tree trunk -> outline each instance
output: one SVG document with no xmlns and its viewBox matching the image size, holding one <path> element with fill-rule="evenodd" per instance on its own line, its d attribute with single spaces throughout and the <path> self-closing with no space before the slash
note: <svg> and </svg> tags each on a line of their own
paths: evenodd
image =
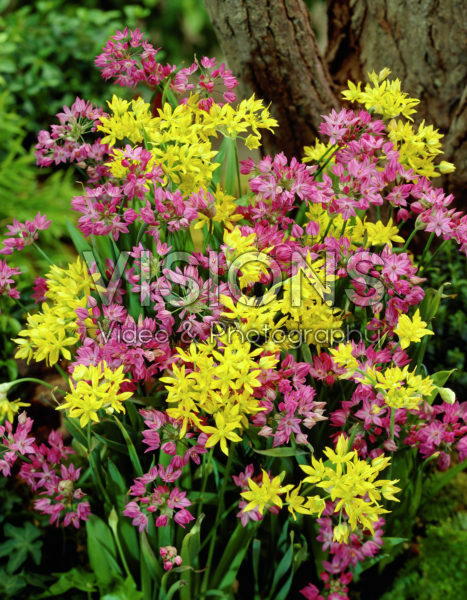
<svg viewBox="0 0 467 600">
<path fill-rule="evenodd" d="M 227 62 L 243 85 L 243 93 L 251 92 L 273 104 L 272 111 L 280 125 L 278 135 L 265 138 L 265 147 L 268 152 L 282 150 L 289 156 L 301 156 L 303 145 L 311 143 L 319 130 L 320 115 L 339 105 L 338 93 L 346 84 L 347 79 L 365 80 L 367 72 L 389 66 L 393 76 L 401 79 L 404 91 L 422 100 L 418 108 L 417 122 L 424 118 L 444 133 L 445 158 L 455 163 L 457 171 L 447 177 L 448 187 L 458 195 L 465 187 L 467 176 L 467 95 L 465 86 L 467 70 L 465 32 L 466 13 L 463 0 L 329 0 L 328 48 L 325 61 L 319 54 L 308 10 L 302 0 L 204 0 Z"/>
<path fill-rule="evenodd" d="M 267 152 L 283 151 L 289 156 L 301 156 L 304 145 L 309 144 L 318 133 L 321 116 L 338 107 L 338 102 L 333 92 L 327 68 L 318 50 L 308 9 L 301 0 L 206 0 L 205 4 L 228 65 L 241 83 L 243 95 L 254 93 L 268 103 L 272 103 L 271 112 L 280 124 L 276 134 L 264 136 L 264 147 Z"/>
<path fill-rule="evenodd" d="M 467 175 L 467 111 L 466 74 L 467 70 L 466 21 L 467 13 L 464 0 L 331 0 L 329 8 L 327 60 L 332 79 L 340 88 L 345 87 L 347 79 L 360 80 L 365 79 L 367 72 L 389 66 L 393 76 L 401 79 L 403 90 L 422 101 L 417 107 L 417 123 L 424 119 L 445 134 L 443 141 L 446 160 L 456 163 L 457 171 L 447 177 L 448 186 L 459 191 L 465 186 Z"/>
</svg>

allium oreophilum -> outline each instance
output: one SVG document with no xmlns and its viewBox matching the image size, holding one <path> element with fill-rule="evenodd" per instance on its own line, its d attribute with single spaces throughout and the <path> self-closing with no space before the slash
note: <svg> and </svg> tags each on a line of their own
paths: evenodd
<svg viewBox="0 0 467 600">
<path fill-rule="evenodd" d="M 391 475 L 395 458 L 409 446 L 434 468 L 443 469 L 467 456 L 465 404 L 459 404 L 441 379 L 423 371 L 423 355 L 440 297 L 426 294 L 423 273 L 437 239 L 467 252 L 467 216 L 451 207 L 452 198 L 430 180 L 454 167 L 438 159 L 441 135 L 429 125 L 414 126 L 412 120 L 418 100 L 408 97 L 387 70 L 369 75 L 369 84 L 351 84 L 342 96 L 356 107 L 323 116 L 321 140 L 290 161 L 282 154 L 238 161 L 238 145 L 253 150 L 261 146 L 261 131 L 278 125 L 261 99 L 236 100 L 236 80 L 225 66 L 206 56 L 185 69 L 158 63 L 157 51 L 138 30 L 114 34 L 95 61 L 104 78 L 124 86 L 149 88 L 151 101 L 136 94 L 131 102 L 114 96 L 103 109 L 79 98 L 57 115 L 58 123 L 40 133 L 35 155 L 40 166 L 74 163 L 83 177 L 83 191 L 71 201 L 79 216 L 73 239 L 80 255 L 73 264 L 55 265 L 35 282 L 32 307 L 18 336 L 16 357 L 66 369 L 67 389 L 54 389 L 53 397 L 81 451 L 77 453 L 52 431 L 47 444 L 36 443 L 31 418 L 21 411 L 28 404 L 6 396 L 16 382 L 3 383 L 0 400 L 3 475 L 22 478 L 35 493 L 34 509 L 50 516 L 50 523 L 79 526 L 91 514 L 115 514 L 116 507 L 105 484 L 106 460 L 119 463 L 127 485 L 117 519 L 130 519 L 173 577 L 187 566 L 199 569 L 187 580 L 193 595 L 234 581 L 213 572 L 219 563 L 235 577 L 239 566 L 215 558 L 233 550 L 224 537 L 245 528 L 242 549 L 256 536 L 277 531 L 264 517 L 289 522 L 298 532 L 306 520 L 316 520 L 316 539 L 326 557 L 316 565 L 325 588 L 309 583 L 301 592 L 307 599 L 345 599 L 356 566 L 381 551 L 387 515 L 404 494 Z M 30 221 L 11 224 L 0 253 L 10 255 L 33 243 L 41 253 L 39 232 L 50 224 L 40 213 Z M 21 298 L 15 283 L 21 272 L 0 261 L 0 293 L 4 308 Z M 185 531 L 199 531 L 204 510 L 211 527 L 201 527 L 202 552 L 192 555 L 180 549 Z M 120 543 L 118 560 L 144 589 L 148 580 L 131 571 Z M 418 263 L 410 247 L 415 233 L 427 243 Z M 85 452 L 94 476 L 78 487 Z M 348 325 L 366 335 L 354 341 L 343 334 Z M 333 303 L 325 296 L 329 283 L 334 287 Z M 298 348 L 291 338 L 299 331 L 302 335 Z M 127 445 L 127 458 L 116 452 Z"/>
</svg>

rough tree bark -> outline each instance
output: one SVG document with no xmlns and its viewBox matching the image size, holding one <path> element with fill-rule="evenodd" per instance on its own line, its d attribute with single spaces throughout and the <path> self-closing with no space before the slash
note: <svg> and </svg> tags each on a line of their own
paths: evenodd
<svg viewBox="0 0 467 600">
<path fill-rule="evenodd" d="M 458 170 L 447 178 L 448 187 L 459 195 L 467 181 L 467 91 L 466 5 L 463 0 L 329 0 L 328 50 L 324 59 L 318 52 L 308 10 L 302 0 L 204 0 L 228 64 L 247 90 L 273 103 L 274 113 L 280 124 L 280 135 L 264 140 L 267 151 L 283 150 L 289 155 L 300 155 L 303 145 L 310 143 L 316 135 L 321 115 L 338 104 L 339 91 L 345 86 L 347 79 L 364 80 L 368 71 L 389 67 L 393 75 L 400 78 L 406 91 L 421 99 L 419 119 L 425 118 L 445 133 L 444 143 L 447 159 L 455 163 Z"/>
<path fill-rule="evenodd" d="M 331 88 L 331 82 L 326 65 L 318 50 L 308 9 L 301 0 L 206 0 L 206 6 L 227 62 L 241 83 L 243 95 L 254 92 L 256 96 L 272 103 L 272 113 L 279 121 L 281 127 L 276 136 L 266 136 L 265 145 L 268 151 L 283 151 L 288 155 L 292 155 L 315 137 L 318 131 L 321 115 L 338 106 L 338 101 Z"/>
<path fill-rule="evenodd" d="M 416 120 L 425 119 L 446 134 L 443 142 L 446 158 L 456 164 L 457 170 L 447 178 L 448 186 L 459 191 L 466 184 L 467 178 L 467 49 L 466 36 L 467 6 L 464 0 L 331 0 L 329 5 L 328 46 L 326 58 L 333 81 L 340 87 L 344 87 L 348 79 L 364 79 L 367 72 L 389 67 L 393 75 L 401 79 L 404 91 L 421 99 Z"/>
</svg>

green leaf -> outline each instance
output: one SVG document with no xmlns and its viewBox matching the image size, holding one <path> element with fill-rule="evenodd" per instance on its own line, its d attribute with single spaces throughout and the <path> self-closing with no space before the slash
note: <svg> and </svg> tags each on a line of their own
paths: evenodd
<svg viewBox="0 0 467 600">
<path fill-rule="evenodd" d="M 79 424 L 78 419 L 70 417 L 65 417 L 64 420 L 67 429 L 72 436 L 83 446 L 87 449 L 88 447 L 88 441 L 86 436 L 83 432 Z"/>
<path fill-rule="evenodd" d="M 136 584 L 132 577 L 128 576 L 124 581 L 119 581 L 111 592 L 101 596 L 101 600 L 143 600 L 143 593 L 140 591 L 138 591 Z"/>
<path fill-rule="evenodd" d="M 92 249 L 88 242 L 85 239 L 81 232 L 67 219 L 66 222 L 66 226 L 71 239 L 78 253 L 82 256 L 84 252 L 92 252 Z"/>
<path fill-rule="evenodd" d="M 74 568 L 69 571 L 62 573 L 53 573 L 54 577 L 58 577 L 58 580 L 49 587 L 47 591 L 40 595 L 37 599 L 60 595 L 74 588 L 86 592 L 93 592 L 96 588 L 96 578 L 94 574 L 81 568 Z"/>
<path fill-rule="evenodd" d="M 228 137 L 226 138 L 226 155 L 224 163 L 225 165 L 223 185 L 223 189 L 230 195 L 235 196 L 236 190 L 237 166 L 236 140 Z"/>
<path fill-rule="evenodd" d="M 243 561 L 251 541 L 256 533 L 257 526 L 251 523 L 245 527 L 238 523 L 222 555 L 215 572 L 208 587 L 223 590 L 231 587 L 237 575 L 239 569 Z"/>
<path fill-rule="evenodd" d="M 200 534 L 201 524 L 204 518 L 205 514 L 200 514 L 200 515 L 191 529 L 184 537 L 182 544 L 181 551 L 182 564 L 186 566 L 190 565 L 190 566 L 194 567 L 200 551 Z M 183 577 L 187 585 L 180 590 L 180 600 L 190 600 L 192 596 L 191 592 L 192 572 L 188 570 Z"/>
<path fill-rule="evenodd" d="M 424 503 L 434 498 L 441 490 L 444 487 L 459 473 L 463 471 L 467 466 L 467 458 L 463 462 L 459 463 L 451 468 L 444 472 L 436 472 L 433 476 L 432 480 L 429 486 L 426 486 L 424 495 L 423 499 Z"/>
<path fill-rule="evenodd" d="M 444 370 L 436 372 L 430 375 L 430 377 L 436 387 L 436 388 L 444 386 L 444 385 L 452 374 L 457 370 L 455 368 L 450 370 Z M 438 389 L 435 389 L 427 400 L 429 404 L 432 404 L 438 394 Z"/>
<path fill-rule="evenodd" d="M 296 448 L 288 447 L 276 447 L 278 448 L 273 448 L 265 450 L 259 450 L 253 449 L 258 454 L 259 454 L 271 457 L 284 458 L 288 457 L 299 456 L 308 454 L 308 452 Z"/>
<path fill-rule="evenodd" d="M 227 139 L 229 138 L 224 138 L 219 148 L 219 150 L 214 160 L 215 163 L 219 163 L 219 166 L 215 169 L 213 173 L 212 178 L 213 189 L 215 190 L 216 187 L 220 182 L 227 150 Z"/>
<path fill-rule="evenodd" d="M 141 543 L 141 549 L 142 559 L 145 563 L 152 579 L 156 582 L 160 584 L 161 579 L 163 575 L 163 571 L 161 565 L 159 561 L 155 556 L 148 539 L 146 534 L 143 530 L 140 535 Z"/>
<path fill-rule="evenodd" d="M 26 522 L 24 527 L 16 527 L 10 524 L 6 524 L 4 528 L 4 535 L 10 539 L 0 545 L 0 556 L 9 556 L 7 567 L 7 572 L 12 573 L 20 567 L 27 559 L 29 554 L 32 557 L 36 565 L 40 564 L 43 541 L 36 539 L 41 536 L 41 531 L 30 522 Z"/>
<path fill-rule="evenodd" d="M 288 592 L 289 592 L 293 577 L 293 550 L 294 532 L 290 531 L 290 545 L 287 551 L 282 558 L 274 572 L 273 582 L 270 593 L 270 597 L 276 600 L 286 600 Z M 274 595 L 277 586 L 282 577 L 284 577 L 289 570 L 290 572 L 289 576 L 278 594 Z"/>
<path fill-rule="evenodd" d="M 86 527 L 89 561 L 92 569 L 99 583 L 105 585 L 109 584 L 116 575 L 122 575 L 121 570 L 117 560 L 117 551 L 113 535 L 109 526 L 101 519 L 92 513 L 86 522 Z"/>
<path fill-rule="evenodd" d="M 120 497 L 126 495 L 128 487 L 124 478 L 119 470 L 111 459 L 108 459 L 107 466 L 107 472 L 106 477 L 107 489 L 111 497 L 115 500 L 118 505 L 122 503 L 118 501 L 122 498 Z"/>
<path fill-rule="evenodd" d="M 143 470 L 139 458 L 138 454 L 132 441 L 128 433 L 123 425 L 116 416 L 115 420 L 121 432 L 127 446 L 130 458 L 136 473 L 140 478 L 143 474 Z"/>
</svg>

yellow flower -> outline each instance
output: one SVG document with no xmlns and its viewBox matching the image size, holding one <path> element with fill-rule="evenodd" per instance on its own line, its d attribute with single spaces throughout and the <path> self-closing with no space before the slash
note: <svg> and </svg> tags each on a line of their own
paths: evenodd
<svg viewBox="0 0 467 600">
<path fill-rule="evenodd" d="M 20 408 L 30 406 L 30 404 L 23 402 L 19 399 L 13 400 L 9 400 L 7 396 L 8 391 L 16 382 L 7 382 L 0 384 L 0 422 L 7 420 L 11 423 L 13 422 L 15 415 L 19 412 Z"/>
<path fill-rule="evenodd" d="M 364 90 L 362 90 L 360 81 L 357 85 L 348 80 L 348 89 L 343 91 L 342 94 L 345 99 L 352 102 L 357 102 L 364 105 L 366 109 L 382 115 L 383 119 L 391 119 L 396 117 L 402 115 L 411 120 L 411 115 L 416 112 L 414 107 L 421 101 L 417 99 L 408 97 L 406 93 L 401 91 L 401 81 L 397 79 L 391 81 L 387 79 L 391 72 L 387 67 L 378 74 L 374 72 L 368 74 L 371 83 L 366 84 Z"/>
<path fill-rule="evenodd" d="M 281 486 L 281 476 L 276 476 L 271 480 L 265 470 L 262 470 L 263 476 L 261 485 L 259 485 L 249 478 L 248 480 L 249 490 L 240 494 L 249 502 L 242 511 L 247 512 L 256 508 L 262 515 L 265 507 L 276 506 L 282 509 L 283 503 L 280 494 L 285 493 L 293 487 L 292 485 Z"/>
<path fill-rule="evenodd" d="M 272 356 L 258 356 L 263 352 L 261 348 L 254 349 L 238 335 L 227 332 L 218 336 L 215 340 L 191 344 L 187 350 L 177 348 L 177 356 L 183 364 L 171 366 L 173 374 L 160 378 L 166 386 L 168 407 L 167 414 L 171 417 L 180 421 L 182 425 L 180 435 L 184 436 L 189 426 L 194 425 L 211 435 L 210 444 L 212 446 L 219 442 L 223 452 L 227 453 L 226 440 L 240 441 L 241 432 L 249 425 L 248 417 L 265 409 L 259 405 L 260 400 L 253 395 L 253 390 L 261 385 L 259 377 L 263 369 L 275 367 L 279 359 Z M 202 421 L 203 416 L 208 418 L 208 422 Z M 185 372 L 189 364 L 191 372 Z"/>
<path fill-rule="evenodd" d="M 336 514 L 343 508 L 348 516 L 348 523 L 353 531 L 359 524 L 373 532 L 373 525 L 383 513 L 387 512 L 377 501 L 382 497 L 389 500 L 395 500 L 394 493 L 400 490 L 394 485 L 398 480 L 378 480 L 376 476 L 390 464 L 390 457 L 380 457 L 369 462 L 360 459 L 356 451 L 349 451 L 348 442 L 342 434 L 338 441 L 335 452 L 332 448 L 325 448 L 324 453 L 329 460 L 325 463 L 312 457 L 312 466 L 304 465 L 299 466 L 308 476 L 302 481 L 311 483 L 323 489 L 329 494 L 332 501 L 337 501 L 335 509 Z M 335 534 L 341 539 L 345 539 L 347 534 L 345 527 L 339 527 Z"/>
<path fill-rule="evenodd" d="M 297 488 L 292 488 L 286 492 L 286 502 L 289 510 L 295 521 L 296 519 L 295 511 L 302 514 L 312 515 L 316 514 L 320 517 L 326 506 L 325 500 L 319 496 L 307 497 L 305 500 L 305 497 L 299 495 L 301 485 L 302 481 Z"/>
<path fill-rule="evenodd" d="M 124 378 L 123 365 L 114 370 L 108 367 L 105 360 L 96 366 L 92 365 L 88 366 L 82 365 L 75 366 L 72 376 L 75 384 L 70 380 L 71 392 L 65 396 L 64 403 L 59 406 L 57 410 L 67 410 L 70 417 L 79 418 L 82 428 L 90 421 L 99 422 L 98 410 L 105 409 L 108 415 L 117 412 L 124 412 L 123 402 L 132 396 L 132 392 L 120 392 L 121 384 L 128 381 Z"/>
<path fill-rule="evenodd" d="M 361 383 L 368 385 L 373 385 L 376 390 L 382 392 L 387 405 L 394 409 L 403 408 L 414 410 L 418 408 L 424 397 L 428 397 L 436 389 L 430 377 L 423 378 L 421 375 L 416 375 L 414 371 L 410 372 L 407 364 L 402 370 L 400 367 L 388 367 L 384 372 L 373 369 L 368 369 Z"/>
<path fill-rule="evenodd" d="M 340 543 L 347 543 L 350 535 L 351 529 L 347 523 L 341 523 L 333 528 L 333 541 Z"/>
<path fill-rule="evenodd" d="M 337 348 L 331 348 L 330 353 L 332 356 L 333 360 L 337 365 L 345 368 L 347 372 L 346 377 L 351 377 L 359 366 L 358 362 L 352 353 L 353 351 L 353 347 L 351 341 L 346 343 L 340 343 Z"/>
<path fill-rule="evenodd" d="M 388 136 L 390 140 L 394 142 L 396 148 L 399 154 L 399 161 L 406 167 L 414 170 L 415 173 L 428 177 L 438 176 L 437 168 L 434 161 L 437 156 L 442 153 L 442 146 L 440 140 L 444 137 L 431 125 L 425 125 L 424 121 L 419 125 L 417 130 L 415 131 L 412 125 L 406 122 L 393 120 L 388 125 Z M 450 163 L 442 163 L 438 166 L 441 173 L 445 168 L 450 169 Z"/>
<path fill-rule="evenodd" d="M 404 314 L 400 314 L 397 326 L 393 331 L 398 335 L 400 342 L 401 349 L 407 348 L 412 342 L 420 342 L 425 335 L 434 335 L 433 331 L 426 328 L 427 323 L 421 319 L 419 309 L 417 309 L 411 320 L 409 316 Z"/>
<path fill-rule="evenodd" d="M 91 291 L 97 289 L 95 281 L 99 275 L 90 275 L 84 262 L 80 257 L 75 262 L 70 264 L 65 269 L 54 265 L 46 276 L 47 288 L 45 301 L 42 305 L 42 310 L 35 314 L 29 314 L 27 318 L 27 327 L 18 333 L 20 337 L 14 340 L 19 347 L 15 355 L 18 358 L 25 358 L 28 362 L 33 358 L 38 361 L 45 360 L 48 365 L 56 364 L 62 355 L 67 360 L 71 359 L 70 347 L 74 346 L 79 340 L 79 335 L 77 331 L 77 321 L 76 308 L 87 308 L 87 298 Z M 85 326 L 93 326 L 91 319 L 85 321 Z"/>
<path fill-rule="evenodd" d="M 215 418 L 215 427 L 199 425 L 199 428 L 204 432 L 209 434 L 209 437 L 205 445 L 206 448 L 213 447 L 215 444 L 220 443 L 221 451 L 228 456 L 228 449 L 226 441 L 227 440 L 238 442 L 242 439 L 234 430 L 237 429 L 241 429 L 241 417 L 238 413 L 238 404 L 229 414 L 220 412 L 216 413 Z"/>
<path fill-rule="evenodd" d="M 397 227 L 393 225 L 392 219 L 389 220 L 386 226 L 380 220 L 375 223 L 366 222 L 365 227 L 368 241 L 370 245 L 376 245 L 387 244 L 392 248 L 392 242 L 396 242 L 403 243 L 405 239 L 398 235 L 399 231 Z"/>
</svg>

